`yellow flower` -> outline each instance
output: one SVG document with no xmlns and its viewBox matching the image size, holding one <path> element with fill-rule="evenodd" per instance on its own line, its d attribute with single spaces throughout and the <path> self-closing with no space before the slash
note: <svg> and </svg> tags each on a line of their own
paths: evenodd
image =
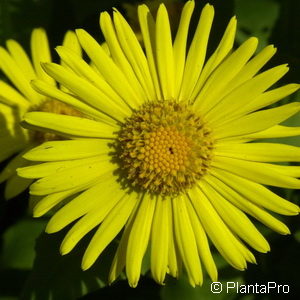
<svg viewBox="0 0 300 300">
<path fill-rule="evenodd" d="M 169 17 L 172 21 L 170 23 L 171 33 L 176 32 L 179 23 L 181 10 L 184 4 L 183 2 L 176 0 L 166 0 L 163 2 L 167 9 Z M 129 23 L 139 41 L 143 42 L 142 41 L 142 37 L 141 33 L 138 19 L 137 8 L 139 4 L 135 3 L 126 3 L 125 1 L 122 5 L 126 13 L 128 23 Z M 158 8 L 162 1 L 158 0 L 149 0 L 143 2 L 149 8 L 150 12 L 153 16 L 156 16 L 156 12 Z"/>
<path fill-rule="evenodd" d="M 206 50 L 214 13 L 213 7 L 207 4 L 203 9 L 191 45 L 187 50 L 187 38 L 190 20 L 194 7 L 194 1 L 188 1 L 184 6 L 176 36 L 171 38 L 168 14 L 164 5 L 160 5 L 155 21 L 144 4 L 138 10 L 145 54 L 129 25 L 118 11 L 114 11 L 113 20 L 106 11 L 100 15 L 100 25 L 105 37 L 110 55 L 82 28 L 76 31 L 80 43 L 92 62 L 93 68 L 66 47 L 58 47 L 57 51 L 68 68 L 52 63 L 43 64 L 45 71 L 75 95 L 64 93 L 42 81 L 33 82 L 35 89 L 45 95 L 73 106 L 87 115 L 89 119 L 38 112 L 31 112 L 25 115 L 24 124 L 57 133 L 73 140 L 47 142 L 23 155 L 27 159 L 44 163 L 19 169 L 19 176 L 38 180 L 31 185 L 30 193 L 41 197 L 34 209 L 34 216 L 39 217 L 58 205 L 62 206 L 49 221 L 46 232 L 53 233 L 76 221 L 62 242 L 61 253 L 67 255 L 92 228 L 98 227 L 83 257 L 82 266 L 84 270 L 90 268 L 108 244 L 124 229 L 109 273 L 109 281 L 113 282 L 124 268 L 130 285 L 135 288 L 139 280 L 142 261 L 148 247 L 150 254 L 153 279 L 162 284 L 167 273 L 177 278 L 182 263 L 192 286 L 202 284 L 204 267 L 212 280 L 217 280 L 217 270 L 210 249 L 208 238 L 231 266 L 244 271 L 248 262 L 255 263 L 255 259 L 248 246 L 260 252 L 268 252 L 270 248 L 268 242 L 249 219 L 249 215 L 281 234 L 289 234 L 288 228 L 268 211 L 284 215 L 297 215 L 300 208 L 270 191 L 264 185 L 288 188 L 300 188 L 300 167 L 275 164 L 271 162 L 300 161 L 300 149 L 287 145 L 253 142 L 262 138 L 299 135 L 300 129 L 277 125 L 300 110 L 300 103 L 292 103 L 274 108 L 265 108 L 297 90 L 300 85 L 292 84 L 266 91 L 288 71 L 288 67 L 283 65 L 258 73 L 275 52 L 274 46 L 269 46 L 254 56 L 258 40 L 252 37 L 235 50 L 232 49 L 236 30 L 236 19 L 232 17 L 215 52 L 206 60 Z"/>
<path fill-rule="evenodd" d="M 0 174 L 0 182 L 6 181 L 5 193 L 5 197 L 9 199 L 19 194 L 28 187 L 32 180 L 26 180 L 17 176 L 16 172 L 16 168 L 24 166 L 30 163 L 22 158 L 25 151 L 41 143 L 46 140 L 53 139 L 54 135 L 49 133 L 45 135 L 23 129 L 19 124 L 25 113 L 29 111 L 49 111 L 59 113 L 74 112 L 74 110 L 61 103 L 50 99 L 37 93 L 30 85 L 30 81 L 34 79 L 41 79 L 53 86 L 56 86 L 55 80 L 46 74 L 41 67 L 40 62 L 51 62 L 51 56 L 47 36 L 43 29 L 39 28 L 33 30 L 31 38 L 32 63 L 23 49 L 15 40 L 7 40 L 7 50 L 0 46 L 0 68 L 15 87 L 0 79 L 0 143 L 1 147 L 0 152 L 0 162 L 14 155 L 2 172 Z M 65 36 L 64 41 L 64 45 L 71 48 L 79 54 L 81 52 L 75 33 L 70 31 Z"/>
</svg>

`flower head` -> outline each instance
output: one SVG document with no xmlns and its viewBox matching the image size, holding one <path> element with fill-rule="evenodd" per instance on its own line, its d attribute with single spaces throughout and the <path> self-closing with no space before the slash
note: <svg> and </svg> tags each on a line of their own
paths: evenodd
<svg viewBox="0 0 300 300">
<path fill-rule="evenodd" d="M 57 51 L 67 67 L 49 63 L 43 65 L 46 72 L 74 94 L 64 93 L 42 81 L 34 81 L 34 88 L 41 93 L 71 105 L 85 114 L 90 119 L 32 111 L 24 116 L 24 124 L 57 133 L 72 139 L 67 141 L 51 141 L 31 150 L 23 156 L 27 159 L 44 163 L 19 169 L 19 174 L 25 178 L 38 179 L 30 188 L 31 194 L 41 197 L 34 209 L 34 216 L 41 216 L 71 196 L 52 217 L 46 229 L 49 233 L 56 232 L 76 220 L 61 244 L 61 254 L 67 254 L 93 228 L 98 227 L 83 257 L 82 268 L 87 269 L 92 265 L 110 242 L 124 229 L 111 268 L 109 280 L 113 282 L 125 267 L 130 286 L 137 286 L 143 258 L 148 247 L 151 258 L 151 272 L 156 282 L 163 283 L 167 273 L 177 278 L 182 263 L 192 286 L 202 284 L 204 267 L 212 280 L 217 280 L 217 269 L 210 250 L 209 239 L 232 267 L 244 270 L 248 262 L 255 263 L 255 258 L 247 246 L 266 253 L 270 248 L 268 242 L 249 219 L 248 214 L 281 234 L 289 234 L 288 228 L 268 211 L 286 215 L 297 215 L 300 208 L 270 191 L 264 185 L 292 188 L 300 188 L 299 167 L 271 163 L 300 160 L 300 149 L 287 145 L 259 142 L 260 138 L 299 135 L 300 129 L 277 125 L 300 110 L 299 102 L 272 108 L 265 108 L 297 90 L 300 85 L 294 84 L 267 90 L 288 71 L 286 64 L 258 73 L 275 52 L 274 46 L 269 46 L 254 56 L 258 39 L 250 38 L 236 50 L 232 50 L 236 28 L 236 18 L 231 19 L 215 52 L 206 60 L 206 50 L 214 13 L 213 7 L 207 4 L 203 9 L 191 45 L 187 48 L 187 36 L 195 1 L 188 1 L 183 8 L 176 36 L 171 37 L 168 14 L 164 5 L 160 5 L 155 21 L 144 4 L 138 7 L 138 14 L 143 39 L 144 51 L 126 20 L 115 10 L 112 19 L 106 11 L 100 15 L 100 25 L 108 46 L 109 54 L 83 29 L 75 31 L 80 43 L 92 62 L 92 67 L 66 47 L 58 47 Z"/>
<path fill-rule="evenodd" d="M 31 46 L 32 62 L 29 58 L 19 43 L 13 40 L 7 40 L 7 50 L 0 46 L 0 68 L 11 82 L 13 86 L 0 79 L 0 116 L 1 120 L 0 127 L 1 131 L 0 140 L 1 147 L 0 154 L 0 161 L 3 161 L 13 155 L 15 155 L 0 174 L 0 182 L 7 181 L 5 191 L 5 197 L 8 199 L 14 197 L 27 188 L 32 181 L 17 176 L 15 169 L 29 164 L 30 163 L 21 157 L 25 151 L 47 140 L 55 139 L 58 137 L 50 133 L 41 134 L 40 132 L 27 130 L 22 128 L 19 123 L 25 113 L 29 111 L 49 111 L 55 113 L 59 113 L 76 115 L 80 115 L 79 112 L 61 102 L 55 100 L 44 96 L 36 92 L 30 85 L 30 81 L 34 79 L 41 79 L 53 86 L 56 86 L 55 80 L 46 74 L 41 67 L 40 62 L 51 62 L 51 57 L 50 50 L 46 33 L 43 29 L 39 28 L 33 30 L 31 37 Z M 72 49 L 79 54 L 81 50 L 77 41 L 76 35 L 70 31 L 65 36 L 64 45 Z"/>
</svg>

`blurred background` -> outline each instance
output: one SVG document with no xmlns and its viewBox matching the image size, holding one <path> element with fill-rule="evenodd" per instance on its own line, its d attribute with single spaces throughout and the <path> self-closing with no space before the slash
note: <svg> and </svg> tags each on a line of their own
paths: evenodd
<svg viewBox="0 0 300 300">
<path fill-rule="evenodd" d="M 130 289 L 124 277 L 111 286 L 107 286 L 106 278 L 115 246 L 113 243 L 91 269 L 85 272 L 80 271 L 80 264 L 84 249 L 91 236 L 86 237 L 72 253 L 63 257 L 59 255 L 59 246 L 68 228 L 60 233 L 49 235 L 43 233 L 48 217 L 33 220 L 27 208 L 29 196 L 25 193 L 7 202 L 3 198 L 3 186 L 0 187 L 0 300 L 29 299 L 43 300 L 102 299 L 141 299 L 162 300 L 241 299 L 246 300 L 265 299 L 300 299 L 300 284 L 299 280 L 300 260 L 300 216 L 280 218 L 289 226 L 292 234 L 288 236 L 281 236 L 256 223 L 257 227 L 264 233 L 271 245 L 271 253 L 267 254 L 254 253 L 257 259 L 257 265 L 249 265 L 247 271 L 241 272 L 229 267 L 218 254 L 214 256 L 219 268 L 219 280 L 224 283 L 232 281 L 242 284 L 266 284 L 270 282 L 289 285 L 289 294 L 237 294 L 234 290 L 230 293 L 213 294 L 210 290 L 210 280 L 205 278 L 203 287 L 191 288 L 183 275 L 179 281 L 167 277 L 166 286 L 159 286 L 150 277 L 148 273 L 149 260 L 146 255 L 143 267 L 143 277 L 136 289 Z M 137 1 L 99 0 L 0 0 L 0 46 L 5 46 L 6 39 L 15 39 L 30 53 L 30 34 L 34 27 L 45 27 L 52 47 L 54 61 L 58 59 L 53 48 L 61 43 L 65 32 L 70 29 L 83 28 L 93 35 L 99 42 L 104 41 L 99 29 L 99 13 L 104 10 L 112 11 L 113 6 L 126 15 L 133 28 L 138 31 L 136 15 Z M 269 66 L 289 62 L 290 72 L 281 80 L 280 85 L 289 82 L 300 82 L 300 21 L 300 0 L 213 0 L 208 1 L 215 6 L 216 15 L 209 46 L 210 52 L 215 48 L 231 16 L 236 15 L 238 19 L 237 46 L 250 36 L 257 36 L 260 40 L 259 50 L 268 44 L 274 44 L 278 49 L 276 56 L 270 61 Z M 171 13 L 172 26 L 176 28 L 183 1 L 166 0 Z M 276 189 L 275 192 L 291 201 L 299 204 L 299 191 Z M 199 13 L 206 1 L 196 0 L 195 18 L 192 23 L 192 27 L 196 25 Z M 290 126 L 300 126 L 300 114 L 284 122 Z M 280 139 L 284 143 L 300 146 L 300 137 Z M 300 92 L 281 102 L 300 101 Z M 154 12 L 161 1 L 146 1 Z M 1 72 L 0 77 L 6 80 Z"/>
</svg>

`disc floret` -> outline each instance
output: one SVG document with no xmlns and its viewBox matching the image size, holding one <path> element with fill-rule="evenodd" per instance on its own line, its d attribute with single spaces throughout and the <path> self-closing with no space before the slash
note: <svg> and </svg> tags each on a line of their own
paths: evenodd
<svg viewBox="0 0 300 300">
<path fill-rule="evenodd" d="M 213 143 L 210 130 L 204 123 L 200 116 L 194 113 L 190 106 L 172 101 L 155 101 L 144 105 L 127 119 L 119 133 L 120 152 L 119 155 L 121 166 L 127 173 L 127 177 L 132 184 L 147 190 L 152 193 L 158 193 L 166 195 L 173 194 L 177 194 L 187 188 L 191 187 L 206 173 L 210 163 L 212 155 Z"/>
</svg>

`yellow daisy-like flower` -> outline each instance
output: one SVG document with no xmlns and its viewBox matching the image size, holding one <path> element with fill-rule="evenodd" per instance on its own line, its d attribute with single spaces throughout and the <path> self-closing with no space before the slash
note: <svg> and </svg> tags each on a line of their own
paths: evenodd
<svg viewBox="0 0 300 300">
<path fill-rule="evenodd" d="M 76 115 L 80 115 L 78 112 L 62 103 L 44 96 L 36 92 L 30 85 L 30 81 L 34 79 L 41 79 L 53 86 L 56 86 L 55 80 L 46 74 L 41 67 L 40 62 L 51 62 L 51 56 L 47 36 L 43 29 L 39 28 L 33 30 L 31 37 L 31 46 L 32 62 L 18 42 L 14 40 L 7 40 L 7 50 L 0 46 L 0 69 L 5 74 L 15 87 L 0 79 L 0 161 L 3 161 L 13 155 L 15 155 L 0 174 L 0 182 L 6 181 L 5 193 L 5 197 L 9 199 L 17 195 L 28 187 L 32 180 L 26 180 L 16 175 L 16 168 L 24 166 L 30 163 L 21 157 L 25 151 L 47 140 L 55 138 L 55 136 L 50 134 L 43 134 L 36 132 L 23 129 L 19 124 L 25 113 L 29 111 L 49 111 L 57 113 L 63 113 Z M 66 33 L 63 44 L 67 47 L 72 48 L 79 56 L 81 52 L 75 33 L 70 31 Z"/>
<path fill-rule="evenodd" d="M 92 228 L 98 227 L 83 257 L 82 269 L 89 269 L 112 240 L 124 229 L 111 268 L 108 281 L 113 282 L 124 268 L 130 285 L 135 288 L 139 280 L 143 258 L 148 248 L 150 252 L 152 276 L 157 282 L 163 283 L 167 273 L 177 278 L 183 264 L 192 286 L 202 284 L 204 267 L 212 280 L 217 280 L 217 270 L 210 250 L 209 239 L 231 266 L 244 271 L 248 262 L 254 263 L 255 259 L 248 246 L 260 252 L 269 252 L 269 244 L 249 219 L 247 214 L 281 234 L 289 234 L 288 228 L 267 211 L 285 215 L 297 215 L 300 208 L 270 191 L 264 185 L 288 188 L 300 188 L 300 167 L 275 164 L 271 162 L 300 161 L 300 149 L 287 145 L 253 142 L 262 138 L 299 135 L 300 129 L 277 125 L 300 110 L 300 103 L 293 103 L 273 108 L 264 108 L 297 90 L 300 85 L 292 84 L 266 91 L 287 72 L 288 68 L 285 64 L 257 74 L 276 51 L 270 45 L 254 56 L 258 41 L 252 37 L 234 51 L 233 46 L 236 28 L 236 17 L 231 19 L 215 52 L 206 61 L 206 51 L 214 14 L 213 6 L 207 4 L 203 9 L 191 44 L 187 50 L 187 36 L 195 1 L 188 1 L 184 6 L 176 36 L 172 39 L 167 11 L 164 5 L 160 5 L 155 21 L 144 4 L 138 7 L 138 12 L 145 52 L 141 47 L 129 25 L 119 12 L 115 10 L 112 19 L 107 12 L 101 13 L 100 24 L 110 55 L 86 32 L 80 28 L 76 33 L 81 45 L 93 63 L 93 68 L 69 49 L 58 46 L 57 51 L 68 68 L 49 62 L 43 65 L 47 73 L 70 90 L 75 96 L 65 93 L 42 81 L 34 81 L 35 89 L 45 95 L 72 105 L 91 119 L 37 112 L 25 114 L 24 126 L 33 126 L 65 136 L 73 140 L 47 142 L 23 155 L 26 159 L 45 163 L 19 169 L 19 176 L 38 180 L 31 185 L 30 193 L 41 197 L 34 209 L 34 217 L 40 217 L 68 197 L 67 202 L 53 215 L 46 229 L 48 233 L 56 232 L 76 221 L 62 242 L 61 253 L 67 255 Z"/>
</svg>

